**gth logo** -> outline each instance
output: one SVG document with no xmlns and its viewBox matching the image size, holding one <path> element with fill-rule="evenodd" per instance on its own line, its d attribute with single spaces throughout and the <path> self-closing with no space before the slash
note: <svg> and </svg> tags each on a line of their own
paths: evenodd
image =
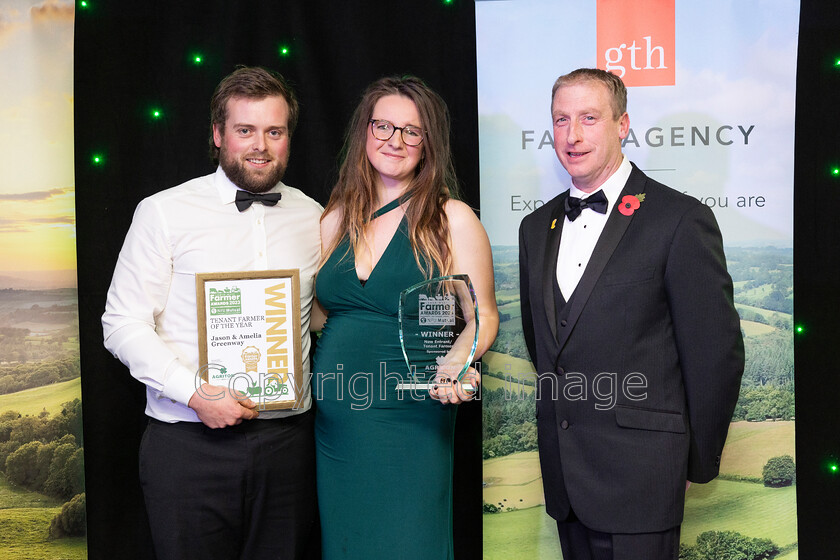
<svg viewBox="0 0 840 560">
<path fill-rule="evenodd" d="M 622 0 L 597 0 L 597 40 L 598 62 L 597 67 L 612 72 L 622 78 L 626 86 L 675 85 L 675 0 L 636 0 L 629 2 Z"/>
</svg>

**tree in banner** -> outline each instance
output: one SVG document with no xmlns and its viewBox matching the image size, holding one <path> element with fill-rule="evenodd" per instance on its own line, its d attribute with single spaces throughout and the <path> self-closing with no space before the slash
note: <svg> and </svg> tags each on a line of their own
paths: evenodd
<svg viewBox="0 0 840 560">
<path fill-rule="evenodd" d="M 63 505 L 60 513 L 52 519 L 49 531 L 51 537 L 56 538 L 75 536 L 81 536 L 86 534 L 86 505 L 85 492 L 75 496 L 68 502 Z"/>
<path fill-rule="evenodd" d="M 795 483 L 796 477 L 796 467 L 793 459 L 789 454 L 784 456 L 774 457 L 769 460 L 765 465 L 762 472 L 763 480 L 765 486 L 774 488 L 790 486 Z"/>
<path fill-rule="evenodd" d="M 739 533 L 731 531 L 708 531 L 699 535 L 694 546 L 680 545 L 679 560 L 752 560 L 769 559 L 776 555 L 779 551 L 778 547 L 768 539 L 759 539 L 747 537 Z"/>
</svg>

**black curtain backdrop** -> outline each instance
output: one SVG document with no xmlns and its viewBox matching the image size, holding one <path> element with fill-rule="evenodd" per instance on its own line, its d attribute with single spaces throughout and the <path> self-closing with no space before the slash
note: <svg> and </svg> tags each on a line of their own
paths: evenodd
<svg viewBox="0 0 840 560">
<path fill-rule="evenodd" d="M 795 340 L 797 498 L 799 540 L 799 559 L 838 558 L 837 530 L 840 525 L 840 473 L 830 473 L 829 461 L 840 462 L 840 369 L 836 352 L 840 334 L 840 176 L 832 175 L 831 168 L 840 168 L 840 64 L 840 5 L 835 2 L 803 0 L 801 8 L 797 79 L 794 186 L 794 257 L 795 323 L 805 329 Z"/>
<path fill-rule="evenodd" d="M 89 558 L 152 558 L 137 471 L 137 448 L 145 425 L 143 388 L 102 347 L 100 319 L 113 267 L 136 204 L 143 197 L 214 169 L 208 158 L 208 102 L 216 83 L 238 64 L 261 65 L 278 70 L 295 83 L 303 106 L 286 181 L 325 203 L 336 172 L 336 158 L 346 124 L 364 86 L 384 74 L 412 73 L 422 77 L 447 100 L 453 117 L 453 148 L 466 202 L 478 207 L 478 164 L 474 3 L 469 1 L 405 0 L 243 2 L 197 1 L 127 3 L 103 0 L 76 12 L 75 95 L 77 231 L 89 549 Z M 840 476 L 827 471 L 829 459 L 840 460 L 839 413 L 840 380 L 834 350 L 840 329 L 840 219 L 840 178 L 830 175 L 830 165 L 840 166 L 840 69 L 834 65 L 840 54 L 840 6 L 818 0 L 802 0 L 798 59 L 795 175 L 795 248 L 796 324 L 807 328 L 796 340 L 798 506 L 800 559 L 836 557 Z M 480 406 L 472 403 L 459 412 L 456 457 L 456 552 L 458 559 L 481 558 Z M 569 70 L 562 62 L 562 29 L 557 29 L 558 74 Z M 152 106 L 164 112 L 160 121 L 148 116 Z M 202 66 L 190 62 L 194 51 L 205 57 Z M 105 157 L 101 166 L 90 163 L 95 152 Z M 284 59 L 277 51 L 284 43 L 291 53 Z"/>
<path fill-rule="evenodd" d="M 197 0 L 126 2 L 100 0 L 87 9 L 77 9 L 75 39 L 75 130 L 78 262 L 84 405 L 89 558 L 153 558 L 137 474 L 137 450 L 145 424 L 143 387 L 103 348 L 100 320 L 113 268 L 136 205 L 145 196 L 215 170 L 208 157 L 209 99 L 217 83 L 238 64 L 265 66 L 279 71 L 294 84 L 301 102 L 301 119 L 292 140 L 291 159 L 285 181 L 325 204 L 337 172 L 337 157 L 347 122 L 366 85 L 384 75 L 411 73 L 421 77 L 447 101 L 452 115 L 454 155 L 466 203 L 478 208 L 478 157 L 474 3 L 469 1 L 370 0 L 333 2 L 304 0 L 251 2 Z M 456 549 L 459 558 L 481 558 L 481 404 L 473 403 L 459 409 L 456 438 L 455 513 Z M 92 154 L 102 154 L 103 164 L 92 165 Z M 204 57 L 201 66 L 191 62 L 195 52 Z M 150 117 L 152 107 L 163 112 L 159 120 Z M 289 56 L 279 55 L 280 45 L 289 47 Z"/>
</svg>

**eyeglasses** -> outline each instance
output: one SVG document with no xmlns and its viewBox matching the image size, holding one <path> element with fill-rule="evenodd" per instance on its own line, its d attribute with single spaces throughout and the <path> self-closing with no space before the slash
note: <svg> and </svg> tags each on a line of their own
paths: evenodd
<svg viewBox="0 0 840 560">
<path fill-rule="evenodd" d="M 402 127 L 398 127 L 386 120 L 376 119 L 370 119 L 371 129 L 373 136 L 380 141 L 387 141 L 392 137 L 396 130 L 400 130 L 402 141 L 408 146 L 414 147 L 420 145 L 423 139 L 423 132 L 420 128 L 409 125 Z"/>
</svg>

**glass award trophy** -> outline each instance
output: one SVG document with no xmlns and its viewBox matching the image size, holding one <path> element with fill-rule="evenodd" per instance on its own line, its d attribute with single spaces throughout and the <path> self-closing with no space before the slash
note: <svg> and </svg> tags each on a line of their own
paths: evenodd
<svg viewBox="0 0 840 560">
<path fill-rule="evenodd" d="M 467 274 L 460 274 L 435 278 L 421 282 L 401 292 L 399 308 L 399 329 L 401 346 L 409 371 L 409 381 L 397 384 L 397 390 L 430 390 L 434 385 L 439 372 L 453 381 L 460 381 L 471 365 L 477 346 L 479 322 L 478 310 L 474 290 Z M 476 389 L 466 383 L 462 388 L 470 392 Z"/>
</svg>

